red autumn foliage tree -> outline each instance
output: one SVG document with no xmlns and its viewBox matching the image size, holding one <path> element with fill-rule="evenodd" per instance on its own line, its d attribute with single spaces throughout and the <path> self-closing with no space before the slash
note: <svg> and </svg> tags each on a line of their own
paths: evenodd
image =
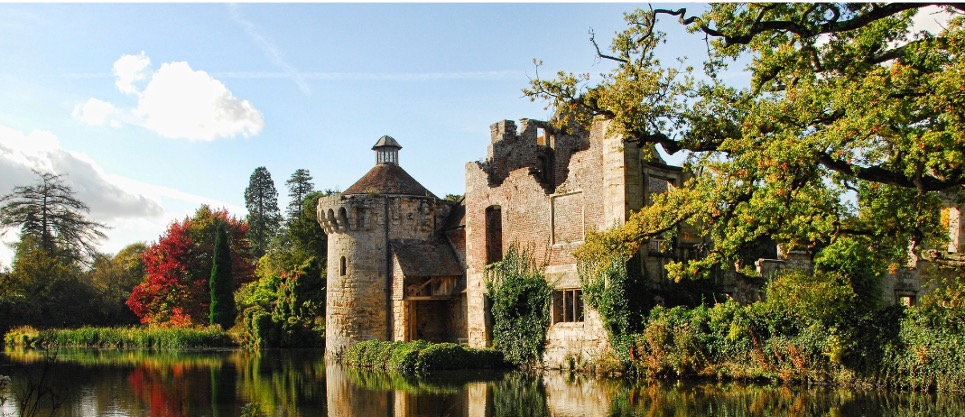
<svg viewBox="0 0 965 417">
<path fill-rule="evenodd" d="M 193 216 L 180 222 L 173 222 L 159 240 L 148 247 L 143 254 L 146 273 L 145 280 L 134 288 L 127 304 L 143 323 L 177 327 L 198 324 L 208 324 L 208 312 L 210 300 L 208 281 L 212 265 L 213 249 L 217 221 L 224 222 L 229 238 L 232 261 L 232 270 L 236 288 L 252 280 L 256 260 L 251 253 L 247 235 L 248 227 L 243 221 L 231 216 L 223 209 L 215 211 L 204 204 Z"/>
</svg>

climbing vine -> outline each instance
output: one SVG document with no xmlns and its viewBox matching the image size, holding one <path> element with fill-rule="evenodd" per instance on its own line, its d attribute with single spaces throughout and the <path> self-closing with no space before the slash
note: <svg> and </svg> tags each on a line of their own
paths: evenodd
<svg viewBox="0 0 965 417">
<path fill-rule="evenodd" d="M 549 306 L 552 291 L 541 270 L 535 263 L 529 253 L 513 244 L 509 248 L 502 261 L 488 265 L 486 269 L 486 288 L 492 304 L 494 347 L 503 352 L 506 360 L 516 365 L 527 366 L 534 366 L 539 363 L 545 344 L 546 334 L 549 323 Z"/>
<path fill-rule="evenodd" d="M 632 339 L 631 334 L 641 326 L 642 318 L 639 313 L 640 309 L 634 307 L 636 300 L 634 288 L 635 280 L 628 275 L 625 258 L 619 255 L 612 255 L 606 258 L 592 261 L 585 258 L 580 260 L 578 268 L 584 299 L 587 305 L 598 311 L 609 337 L 611 346 L 625 358 Z"/>
</svg>

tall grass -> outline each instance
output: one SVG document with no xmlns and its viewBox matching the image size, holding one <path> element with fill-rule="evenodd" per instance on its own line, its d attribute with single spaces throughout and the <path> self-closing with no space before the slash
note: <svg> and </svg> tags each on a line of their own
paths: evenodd
<svg viewBox="0 0 965 417">
<path fill-rule="evenodd" d="M 204 328 L 119 327 L 83 327 L 75 329 L 56 329 L 38 330 L 25 326 L 10 331 L 4 337 L 4 341 L 7 346 L 33 348 L 99 348 L 177 350 L 236 346 L 227 333 L 216 326 Z"/>
</svg>

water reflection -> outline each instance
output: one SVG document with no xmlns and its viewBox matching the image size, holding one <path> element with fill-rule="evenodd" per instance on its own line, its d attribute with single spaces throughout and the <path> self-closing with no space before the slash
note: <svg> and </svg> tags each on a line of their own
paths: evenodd
<svg viewBox="0 0 965 417">
<path fill-rule="evenodd" d="M 473 372 L 443 373 L 420 379 L 347 369 L 324 362 L 321 351 L 269 351 L 258 353 L 239 351 L 179 353 L 96 351 L 61 351 L 52 365 L 38 352 L 7 352 L 0 362 L 0 374 L 13 376 L 13 386 L 6 396 L 14 397 L 47 369 L 51 377 L 49 387 L 64 401 L 53 416 L 239 416 L 244 405 L 252 403 L 263 416 L 465 416 L 470 417 L 545 416 L 838 416 L 871 415 L 878 416 L 965 415 L 965 402 L 960 396 L 759 385 L 727 383 L 714 384 L 662 383 L 596 379 L 567 373 Z M 0 408 L 0 415 L 18 415 L 20 406 L 9 401 Z M 48 415 L 49 401 L 40 415 Z"/>
</svg>

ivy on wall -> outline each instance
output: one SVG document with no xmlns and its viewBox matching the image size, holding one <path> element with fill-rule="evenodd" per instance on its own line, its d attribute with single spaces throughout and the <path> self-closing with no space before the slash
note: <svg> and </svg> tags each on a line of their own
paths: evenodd
<svg viewBox="0 0 965 417">
<path fill-rule="evenodd" d="M 508 362 L 522 366 L 536 366 L 539 362 L 545 346 L 546 335 L 550 320 L 549 311 L 552 289 L 548 284 L 542 271 L 535 263 L 529 253 L 512 243 L 501 261 L 488 265 L 485 272 L 487 293 L 492 302 L 493 328 L 493 343 L 495 348 L 503 352 L 505 358 Z"/>
<path fill-rule="evenodd" d="M 613 348 L 621 357 L 627 357 L 634 335 L 644 328 L 645 314 L 653 306 L 647 304 L 647 297 L 650 290 L 642 274 L 628 272 L 628 263 L 633 263 L 619 254 L 599 257 L 589 256 L 584 253 L 578 253 L 578 270 L 585 303 L 598 312 Z"/>
</svg>

